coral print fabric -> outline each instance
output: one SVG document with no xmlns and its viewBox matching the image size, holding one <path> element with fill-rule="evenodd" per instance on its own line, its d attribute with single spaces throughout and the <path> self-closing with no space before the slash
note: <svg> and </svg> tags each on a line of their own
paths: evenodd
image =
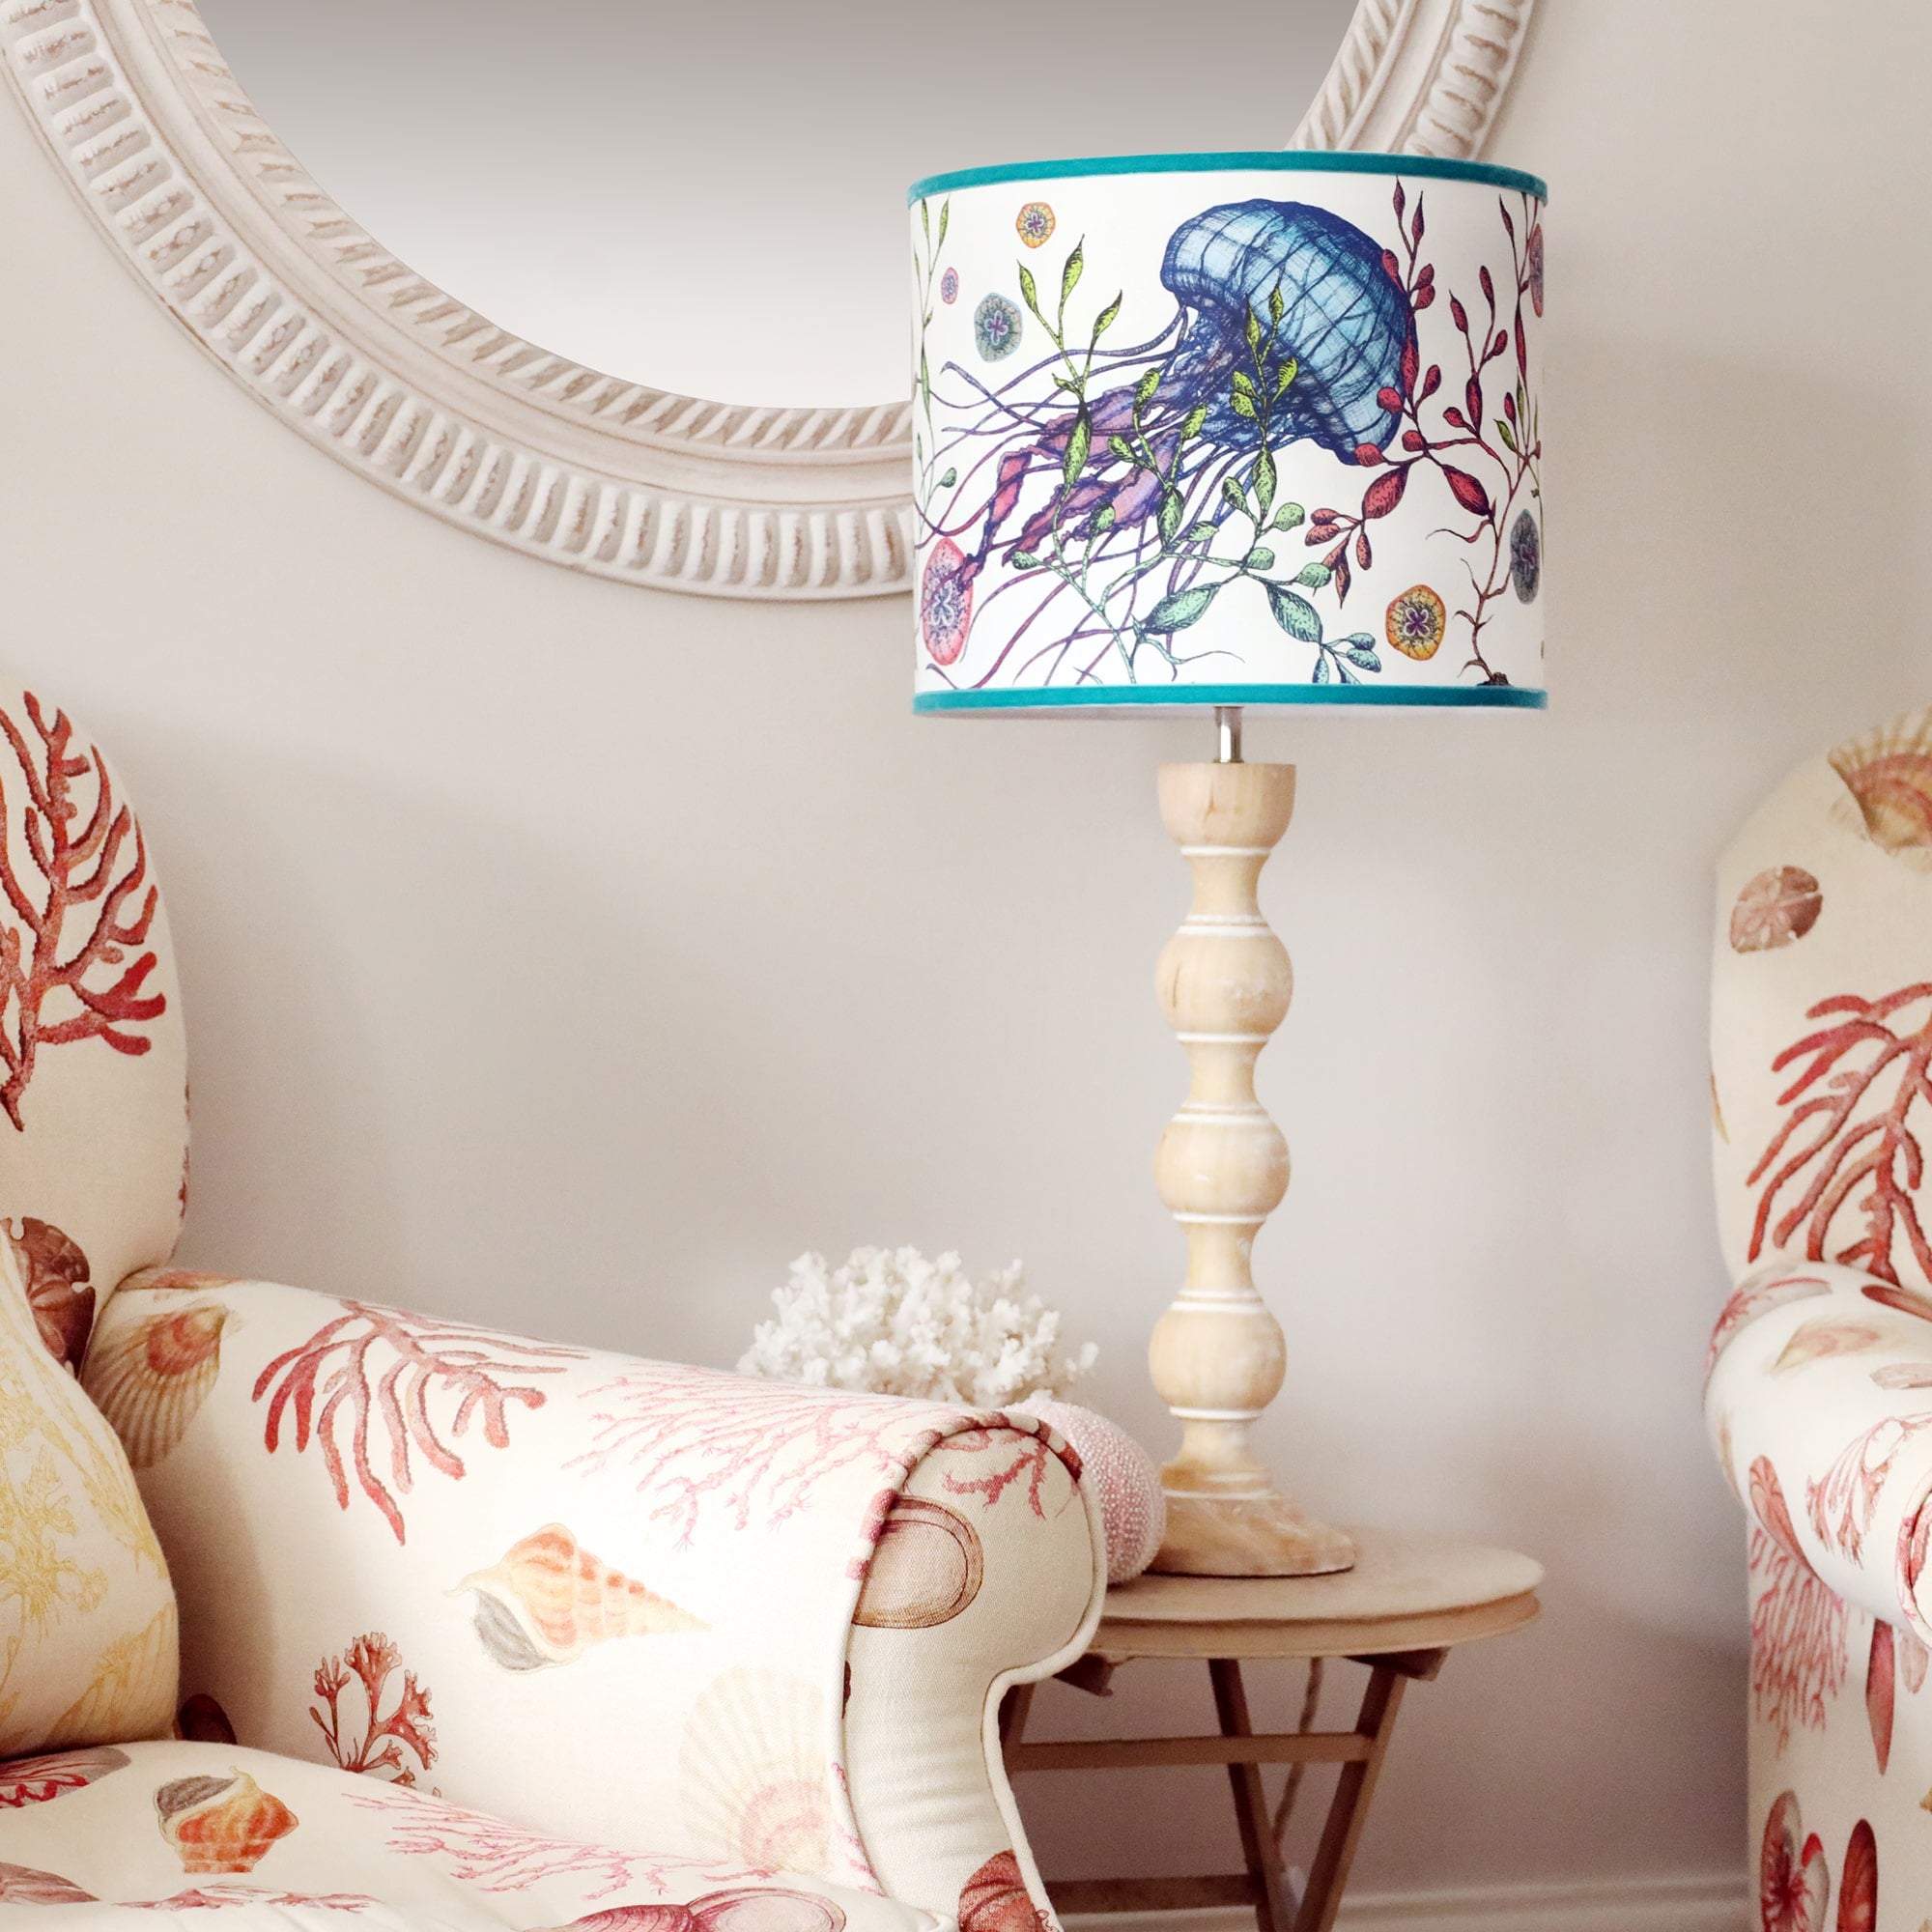
<svg viewBox="0 0 1932 1932">
<path fill-rule="evenodd" d="M 437 1852 L 441 1805 L 511 1820 L 541 1844 L 643 1847 L 676 1876 L 668 1891 L 608 1887 L 611 1899 L 712 1896 L 776 1871 L 954 1915 L 969 1889 L 989 1932 L 1032 1932 L 1031 1871 L 1002 1776 L 987 1755 L 987 1714 L 1004 1682 L 1043 1674 L 1077 1654 L 1098 1612 L 1105 1551 L 1074 1454 L 1040 1424 L 879 1397 L 783 1386 L 530 1341 L 263 1283 L 156 1269 L 124 1285 L 96 1321 L 83 1380 L 127 1445 L 182 1593 L 184 1736 L 218 1747 L 159 1807 L 169 1859 L 214 1805 L 297 1847 L 309 1819 L 410 1840 L 440 1883 L 495 1868 L 480 1849 Z M 295 1890 L 320 1883 L 318 1872 L 269 1848 L 257 1869 Z M 355 1779 L 353 1804 L 313 1799 L 315 1765 Z M 308 1760 L 298 1776 L 248 1749 Z M 565 1920 L 590 1909 L 585 1893 L 555 1906 Z M 96 1890 L 71 1860 L 46 1867 Z"/>
<path fill-rule="evenodd" d="M 1922 1164 L 1932 1085 L 1932 712 L 1918 712 L 1847 741 L 1795 772 L 1743 831 L 1719 865 L 1711 1084 L 1720 1227 L 1737 1286 L 1712 1338 L 1706 1410 L 1726 1474 L 1748 1513 L 1752 1651 L 1750 1807 L 1764 1932 L 1918 1932 L 1932 1907 L 1932 1691 L 1926 1688 L 1932 1610 L 1932 1266 Z"/>
<path fill-rule="evenodd" d="M 176 1608 L 167 1570 L 122 1448 L 56 1351 L 66 1330 L 56 1322 L 50 1337 L 36 1318 L 17 1243 L 0 1237 L 0 1758 L 49 1748 L 163 1735 L 173 1717 L 177 1661 Z"/>
</svg>

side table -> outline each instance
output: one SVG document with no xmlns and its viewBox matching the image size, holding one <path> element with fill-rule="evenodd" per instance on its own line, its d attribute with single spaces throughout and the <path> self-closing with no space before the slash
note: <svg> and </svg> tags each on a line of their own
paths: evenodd
<svg viewBox="0 0 1932 1932">
<path fill-rule="evenodd" d="M 1261 1932 L 1331 1932 L 1406 1684 L 1435 1678 L 1451 1647 L 1518 1630 L 1539 1614 L 1540 1565 L 1512 1551 L 1421 1535 L 1351 1528 L 1360 1552 L 1354 1570 L 1325 1577 L 1250 1579 L 1150 1575 L 1110 1590 L 1091 1648 L 1060 1676 L 1083 1690 L 1104 1695 L 1116 1668 L 1140 1659 L 1199 1660 L 1207 1663 L 1220 1726 L 1218 1735 L 1027 1743 L 1025 1731 L 1036 1686 L 1016 1687 L 1002 1707 L 1001 1732 L 1008 1773 L 1226 1766 L 1246 1869 L 1234 1875 L 1047 1881 L 1048 1895 L 1061 1913 L 1172 1910 L 1209 1905 L 1251 1904 Z M 1241 1671 L 1242 1660 L 1349 1660 L 1369 1665 L 1370 1679 L 1351 1730 L 1312 1730 L 1314 1697 L 1303 1706 L 1302 1729 L 1278 1735 L 1253 1733 Z M 1285 1814 L 1305 1765 L 1338 1765 L 1338 1779 L 1304 1889 L 1295 1898 L 1279 1841 L 1285 1815 L 1270 1818 L 1260 1767 L 1293 1766 Z"/>
</svg>

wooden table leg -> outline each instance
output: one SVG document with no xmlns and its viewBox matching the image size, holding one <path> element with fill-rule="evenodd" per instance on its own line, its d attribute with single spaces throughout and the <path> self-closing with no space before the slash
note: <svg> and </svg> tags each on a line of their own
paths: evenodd
<svg viewBox="0 0 1932 1932">
<path fill-rule="evenodd" d="M 1022 1741 L 1037 1685 L 1025 1683 L 1013 1687 L 1007 1692 L 1002 1704 L 999 1720 L 999 1734 L 1004 1757 L 1008 1758 L 1008 1768 L 1010 1775 L 1010 1753 Z"/>
<path fill-rule="evenodd" d="M 1354 1730 L 1371 1743 L 1367 1757 L 1342 1767 L 1297 1915 L 1293 1921 L 1293 1932 L 1331 1932 L 1386 1751 L 1406 1684 L 1418 1671 L 1374 1660 L 1362 1660 L 1370 1663 L 1371 1675 Z"/>
<path fill-rule="evenodd" d="M 1229 1764 L 1228 1768 L 1244 1861 L 1256 1888 L 1255 1908 L 1259 1932 L 1297 1932 L 1295 1915 L 1272 1825 L 1258 1764 Z M 1253 1736 L 1239 1662 L 1232 1659 L 1213 1659 L 1208 1665 L 1220 1728 L 1225 1737 Z"/>
</svg>

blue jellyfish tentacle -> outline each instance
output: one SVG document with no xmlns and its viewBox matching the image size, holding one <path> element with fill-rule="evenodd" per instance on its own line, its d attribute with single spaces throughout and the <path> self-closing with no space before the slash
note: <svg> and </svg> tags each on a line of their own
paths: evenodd
<svg viewBox="0 0 1932 1932">
<path fill-rule="evenodd" d="M 1401 387 L 1404 355 L 1415 342 L 1408 298 L 1385 267 L 1381 244 L 1345 218 L 1312 205 L 1256 200 L 1210 208 L 1181 223 L 1169 240 L 1160 279 L 1190 313 L 1189 325 L 1161 387 L 1162 401 L 1209 408 L 1203 433 L 1223 445 L 1254 445 L 1258 425 L 1234 412 L 1229 395 L 1230 376 L 1250 359 L 1244 333 L 1250 311 L 1260 320 L 1272 359 L 1294 357 L 1300 370 L 1275 413 L 1275 428 L 1291 439 L 1307 438 L 1347 459 L 1363 443 L 1383 449 L 1398 432 L 1400 415 L 1380 406 L 1379 390 Z M 1280 323 L 1269 323 L 1269 296 L 1278 288 L 1283 305 Z"/>
</svg>

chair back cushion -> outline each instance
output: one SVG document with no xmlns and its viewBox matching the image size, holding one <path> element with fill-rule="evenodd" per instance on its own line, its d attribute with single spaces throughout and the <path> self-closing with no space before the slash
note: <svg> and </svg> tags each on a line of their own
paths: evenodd
<svg viewBox="0 0 1932 1932">
<path fill-rule="evenodd" d="M 1925 1155 L 1932 1143 L 1932 707 L 1860 735 L 1798 768 L 1746 825 L 1719 864 L 1711 1072 L 1719 1226 L 1733 1278 L 1771 1258 L 1839 1262 L 1892 1281 L 1932 1289 L 1932 1193 L 1926 1189 Z"/>
<path fill-rule="evenodd" d="M 56 704 L 0 674 L 0 1219 L 17 1246 L 43 1332 L 77 1366 L 95 1305 L 130 1272 L 165 1260 L 176 1238 L 185 1197 L 186 1138 L 185 1048 L 174 962 L 151 855 L 119 779 L 102 754 Z"/>
<path fill-rule="evenodd" d="M 28 1285 L 14 1243 L 0 1238 L 0 1760 L 65 1747 L 124 1743 L 165 1735 L 173 1719 L 178 1664 L 177 1606 L 165 1564 L 125 1451 L 106 1421 L 46 1342 L 27 1297 Z"/>
</svg>

